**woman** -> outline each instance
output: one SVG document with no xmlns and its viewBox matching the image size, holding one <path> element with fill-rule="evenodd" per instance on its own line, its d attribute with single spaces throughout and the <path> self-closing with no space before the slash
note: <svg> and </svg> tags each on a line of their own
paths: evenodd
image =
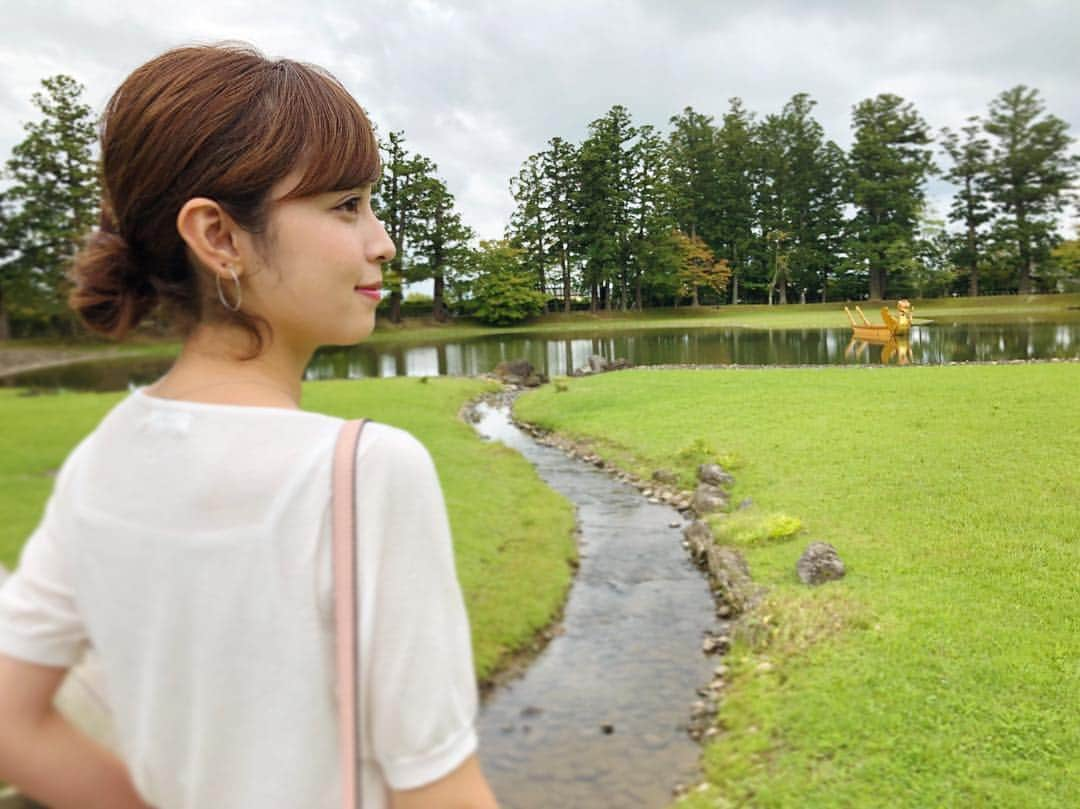
<svg viewBox="0 0 1080 809">
<path fill-rule="evenodd" d="M 287 60 L 269 61 L 247 46 L 174 49 L 137 69 L 112 96 L 102 121 L 102 222 L 74 263 L 72 305 L 91 329 L 119 338 L 162 303 L 186 335 L 181 356 L 160 380 L 127 396 L 66 459 L 41 522 L 25 546 L 18 569 L 0 590 L 0 777 L 51 807 L 222 807 L 244 809 L 336 807 L 341 793 L 336 715 L 329 524 L 331 457 L 342 419 L 299 410 L 302 372 L 318 345 L 354 345 L 372 331 L 384 264 L 395 249 L 371 208 L 370 190 L 380 171 L 377 144 L 363 111 L 336 80 L 317 68 Z M 492 807 L 495 803 L 475 757 L 476 692 L 465 611 L 457 582 L 444 503 L 430 455 L 411 435 L 385 425 L 368 424 L 357 450 L 358 577 L 364 807 Z M 122 759 L 75 731 L 51 706 L 64 673 L 91 645 L 100 657 Z"/>
</svg>

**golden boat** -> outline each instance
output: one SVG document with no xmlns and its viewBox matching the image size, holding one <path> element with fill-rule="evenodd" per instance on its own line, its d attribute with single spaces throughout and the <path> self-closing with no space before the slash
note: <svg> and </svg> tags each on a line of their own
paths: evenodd
<svg viewBox="0 0 1080 809">
<path fill-rule="evenodd" d="M 903 299 L 897 303 L 897 316 L 893 318 L 887 306 L 880 308 L 883 325 L 872 324 L 857 304 L 854 308 L 863 322 L 857 323 L 847 306 L 843 308 L 850 321 L 854 338 L 865 341 L 886 342 L 898 336 L 906 335 L 910 332 L 913 309 L 909 300 Z"/>
</svg>

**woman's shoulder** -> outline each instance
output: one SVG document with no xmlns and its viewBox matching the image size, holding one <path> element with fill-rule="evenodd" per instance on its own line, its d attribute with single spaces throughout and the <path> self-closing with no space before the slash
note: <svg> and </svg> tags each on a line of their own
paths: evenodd
<svg viewBox="0 0 1080 809">
<path fill-rule="evenodd" d="M 378 421 L 370 420 L 365 423 L 357 454 L 357 463 L 374 462 L 398 469 L 404 474 L 411 472 L 422 472 L 433 465 L 431 454 L 421 440 L 407 430 Z"/>
</svg>

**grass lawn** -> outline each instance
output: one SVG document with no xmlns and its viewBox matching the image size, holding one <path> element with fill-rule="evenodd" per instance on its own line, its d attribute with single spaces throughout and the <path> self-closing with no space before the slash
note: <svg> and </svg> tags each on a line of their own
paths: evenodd
<svg viewBox="0 0 1080 809">
<path fill-rule="evenodd" d="M 725 661 L 732 671 L 718 717 L 722 730 L 702 753 L 708 787 L 679 803 L 680 809 L 735 806 L 784 807 L 1072 807 L 1080 794 L 1080 363 L 1003 366 L 670 371 L 637 370 L 566 381 L 565 392 L 549 386 L 517 400 L 517 416 L 575 437 L 593 437 L 598 453 L 647 474 L 659 467 L 675 468 L 689 480 L 696 463 L 707 457 L 722 457 L 736 476 L 733 503 L 749 495 L 756 503 L 729 536 L 742 544 L 754 575 L 771 593 Z M 799 583 L 793 570 L 799 554 L 813 539 L 834 543 L 849 568 L 846 579 L 810 590 Z M 800 520 L 804 529 L 792 539 L 782 515 Z M 784 530 L 746 530 L 752 520 Z"/>
<path fill-rule="evenodd" d="M 437 379 L 423 384 L 413 378 L 370 381 L 336 381 L 304 383 L 303 408 L 344 417 L 366 416 L 409 430 L 423 442 L 434 457 L 445 494 L 454 537 L 458 570 L 470 614 L 478 678 L 486 679 L 509 654 L 529 642 L 560 608 L 571 577 L 569 561 L 577 555 L 573 541 L 574 517 L 570 503 L 549 489 L 521 456 L 501 445 L 481 442 L 471 427 L 456 418 L 461 404 L 487 388 L 483 382 L 466 379 Z M 21 398 L 13 388 L 0 391 L 0 562 L 12 569 L 20 548 L 37 523 L 53 485 L 52 475 L 72 448 L 124 394 L 69 393 Z"/>
</svg>

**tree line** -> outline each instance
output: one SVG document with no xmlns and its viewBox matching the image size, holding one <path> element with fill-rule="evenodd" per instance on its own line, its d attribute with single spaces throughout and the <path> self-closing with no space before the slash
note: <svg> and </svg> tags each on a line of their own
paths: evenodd
<svg viewBox="0 0 1080 809">
<path fill-rule="evenodd" d="M 910 101 L 885 93 L 854 105 L 852 146 L 846 151 L 827 138 L 808 94 L 795 94 L 778 113 L 757 118 L 735 97 L 720 121 L 688 107 L 672 118 L 666 136 L 649 124 L 635 125 L 627 108 L 617 105 L 588 125 L 588 134 L 579 145 L 554 136 L 543 150 L 527 158 L 511 184 L 516 206 L 507 234 L 548 299 L 569 310 L 576 298 L 587 297 L 591 308 L 637 309 L 707 296 L 712 303 L 814 301 L 847 298 L 1054 291 L 1061 277 L 1078 274 L 1073 243 L 1062 244 L 1057 221 L 1073 201 L 1079 158 L 1071 153 L 1067 123 L 1047 113 L 1037 90 L 1019 85 L 996 96 L 984 117 L 972 116 L 959 131 L 940 130 L 944 167 L 935 162 L 933 132 Z M 937 173 L 958 187 L 946 223 L 928 215 L 926 181 Z"/>
<path fill-rule="evenodd" d="M 1067 123 L 1047 112 L 1037 90 L 1020 85 L 998 95 L 984 116 L 970 117 L 959 131 L 939 131 L 944 167 L 935 163 L 933 133 L 910 101 L 885 93 L 853 106 L 853 145 L 846 151 L 827 138 L 808 94 L 796 94 L 776 113 L 759 118 L 734 97 L 719 121 L 689 107 L 670 119 L 668 132 L 635 121 L 621 104 L 590 123 L 580 144 L 553 136 L 542 151 L 528 157 L 509 183 L 515 206 L 503 239 L 477 242 L 433 160 L 408 148 L 404 131 L 392 131 L 380 141 L 384 169 L 372 201 L 398 250 L 385 270 L 386 312 L 395 323 L 410 306 L 402 294 L 407 283 L 431 280 L 433 295 L 422 306 L 439 321 L 460 312 L 490 323 L 510 323 L 546 309 L 631 309 L 701 303 L 776 302 L 1013 292 L 1052 291 L 1066 278 L 1080 279 L 1080 240 L 1063 240 L 1056 223 L 1073 200 L 1080 160 L 1072 154 Z M 84 88 L 69 75 L 46 78 L 32 100 L 41 114 L 7 160 L 0 200 L 0 340 L 10 336 L 13 321 L 21 334 L 75 334 L 78 328 L 66 306 L 65 270 L 81 239 L 97 220 L 98 189 L 94 115 L 81 98 Z M 946 225 L 927 214 L 926 182 L 937 173 L 957 187 Z"/>
</svg>

